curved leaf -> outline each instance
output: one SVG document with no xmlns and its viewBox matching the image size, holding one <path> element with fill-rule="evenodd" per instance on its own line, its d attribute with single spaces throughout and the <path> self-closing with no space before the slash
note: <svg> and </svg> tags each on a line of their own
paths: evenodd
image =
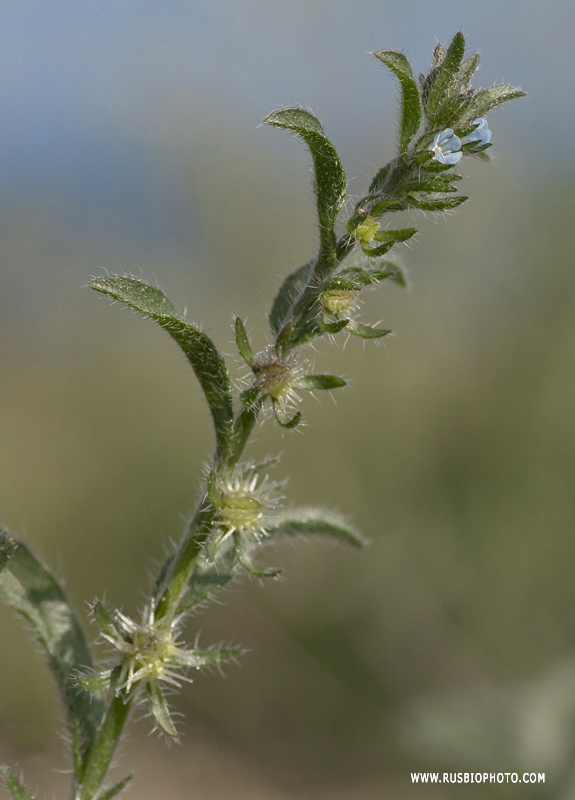
<svg viewBox="0 0 575 800">
<path fill-rule="evenodd" d="M 514 87 L 502 85 L 480 90 L 472 101 L 467 111 L 466 116 L 470 119 L 483 116 L 494 107 L 508 100 L 524 96 L 527 94 L 520 89 Z"/>
<path fill-rule="evenodd" d="M 0 597 L 28 621 L 43 646 L 56 679 L 66 710 L 70 726 L 76 776 L 81 777 L 83 761 L 95 737 L 103 712 L 101 701 L 92 698 L 78 687 L 74 679 L 77 672 L 92 668 L 92 659 L 81 627 L 60 585 L 48 570 L 32 554 L 28 548 L 5 530 L 0 530 L 0 553 L 10 553 L 0 574 Z"/>
<path fill-rule="evenodd" d="M 392 50 L 383 50 L 373 53 L 381 62 L 394 72 L 401 85 L 401 112 L 400 135 L 400 152 L 405 153 L 411 140 L 415 137 L 420 126 L 422 115 L 420 91 L 414 78 L 411 66 L 407 58 L 402 53 Z"/>
<path fill-rule="evenodd" d="M 223 456 L 228 452 L 233 422 L 233 412 L 231 386 L 227 369 L 224 361 L 209 336 L 181 316 L 163 292 L 134 277 L 115 275 L 92 280 L 89 285 L 94 290 L 105 294 L 146 315 L 163 327 L 178 344 L 188 359 L 198 379 L 206 397 L 214 423 L 218 453 Z"/>
<path fill-rule="evenodd" d="M 273 112 L 264 119 L 264 123 L 295 132 L 305 141 L 312 155 L 315 174 L 315 185 L 321 245 L 321 257 L 329 263 L 335 259 L 335 240 L 334 227 L 338 213 L 343 205 L 346 192 L 346 179 L 344 170 L 336 150 L 324 133 L 322 125 L 314 115 L 304 109 L 296 108 L 285 108 Z"/>
<path fill-rule="evenodd" d="M 301 509 L 288 509 L 275 516 L 273 522 L 266 526 L 267 537 L 266 541 L 285 537 L 290 538 L 296 536 L 326 536 L 358 549 L 367 544 L 367 540 L 348 522 L 337 512 L 313 508 L 303 508 Z"/>
</svg>

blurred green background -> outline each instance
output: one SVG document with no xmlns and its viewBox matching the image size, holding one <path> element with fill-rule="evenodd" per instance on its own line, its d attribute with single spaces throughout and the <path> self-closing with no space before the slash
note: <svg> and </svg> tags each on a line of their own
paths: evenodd
<svg viewBox="0 0 575 800">
<path fill-rule="evenodd" d="M 231 313 L 246 317 L 258 344 L 265 345 L 265 316 L 282 276 L 307 260 L 316 247 L 308 156 L 300 142 L 257 125 L 272 108 L 299 103 L 317 113 L 344 160 L 352 196 L 361 196 L 373 172 L 393 155 L 398 95 L 393 80 L 367 52 L 386 47 L 403 49 L 419 71 L 427 68 L 435 41 L 448 41 L 460 27 L 484 61 L 476 83 L 509 82 L 530 92 L 492 115 L 492 164 L 462 164 L 468 203 L 448 219 L 417 217 L 420 236 L 400 253 L 413 285 L 407 293 L 390 286 L 370 295 L 365 318 L 381 319 L 398 333 L 381 346 L 351 341 L 344 350 L 322 344 L 314 364 L 350 376 L 351 388 L 336 399 L 305 403 L 305 433 L 283 436 L 271 422 L 261 428 L 250 454 L 285 452 L 277 477 L 290 476 L 290 501 L 339 506 L 372 541 L 359 555 L 315 542 L 276 550 L 269 561 L 285 567 L 286 581 L 237 585 L 189 626 L 203 643 L 230 639 L 251 649 L 239 669 L 198 677 L 177 702 L 185 717 L 183 745 L 169 749 L 148 734 L 148 722 L 135 723 L 122 765 L 137 765 L 139 779 L 125 797 L 278 800 L 467 798 L 461 786 L 417 788 L 410 784 L 411 771 L 546 771 L 544 788 L 486 786 L 475 791 L 489 797 L 575 798 L 575 381 L 575 225 L 572 94 L 574 7 L 568 2 L 373 0 L 183 0 L 21 1 L 0 8 L 0 240 L 1 262 L 0 506 L 2 520 L 48 560 L 61 577 L 81 614 L 96 594 L 132 614 L 140 606 L 150 570 L 195 502 L 202 464 L 212 445 L 208 413 L 184 360 L 164 333 L 83 289 L 90 276 L 127 270 L 157 282 L 229 355 L 235 372 Z M 62 793 L 66 763 L 52 728 L 63 726 L 42 658 L 17 620 L 0 608 L 0 761 L 18 762 L 41 797 Z"/>
</svg>

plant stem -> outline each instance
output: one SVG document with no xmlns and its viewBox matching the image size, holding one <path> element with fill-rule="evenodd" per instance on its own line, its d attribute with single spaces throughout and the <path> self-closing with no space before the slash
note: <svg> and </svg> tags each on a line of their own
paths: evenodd
<svg viewBox="0 0 575 800">
<path fill-rule="evenodd" d="M 81 786 L 75 800 L 93 800 L 100 789 L 108 771 L 110 764 L 119 742 L 133 702 L 133 693 L 115 695 L 107 710 L 105 718 L 87 758 L 82 778 Z"/>
</svg>

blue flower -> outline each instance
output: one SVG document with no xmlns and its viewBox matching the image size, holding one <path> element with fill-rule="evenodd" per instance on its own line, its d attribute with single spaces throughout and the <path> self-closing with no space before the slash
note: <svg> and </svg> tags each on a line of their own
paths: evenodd
<svg viewBox="0 0 575 800">
<path fill-rule="evenodd" d="M 476 118 L 472 124 L 477 126 L 473 131 L 461 139 L 461 144 L 467 144 L 474 143 L 476 147 L 482 147 L 490 143 L 492 138 L 492 133 L 488 126 L 487 118 Z"/>
<path fill-rule="evenodd" d="M 435 136 L 433 143 L 429 149 L 434 153 L 433 158 L 443 164 L 452 165 L 457 164 L 462 157 L 461 146 L 462 140 L 454 134 L 452 128 L 448 128 Z"/>
</svg>

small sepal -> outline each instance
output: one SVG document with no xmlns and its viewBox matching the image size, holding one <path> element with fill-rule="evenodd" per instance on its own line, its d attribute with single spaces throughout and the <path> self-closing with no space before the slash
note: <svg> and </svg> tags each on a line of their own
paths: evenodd
<svg viewBox="0 0 575 800">
<path fill-rule="evenodd" d="M 177 731 L 171 717 L 169 709 L 162 690 L 156 681 L 149 681 L 146 685 L 147 702 L 149 711 L 157 725 L 164 733 L 173 738 L 177 737 Z"/>
<path fill-rule="evenodd" d="M 240 355 L 245 362 L 249 367 L 253 368 L 255 361 L 254 355 L 246 329 L 243 322 L 240 317 L 236 317 L 235 322 L 235 336 L 237 348 Z"/>
<path fill-rule="evenodd" d="M 392 329 L 382 329 L 358 323 L 354 320 L 350 320 L 347 330 L 352 334 L 364 339 L 378 339 L 386 336 L 392 333 Z"/>
<path fill-rule="evenodd" d="M 36 800 L 33 796 L 22 784 L 10 770 L 5 766 L 0 768 L 5 785 L 14 800 Z"/>
<path fill-rule="evenodd" d="M 311 391 L 320 390 L 330 390 L 343 387 L 347 385 L 345 380 L 337 376 L 322 374 L 310 375 L 303 377 L 301 383 L 302 387 Z"/>
<path fill-rule="evenodd" d="M 118 634 L 118 628 L 111 614 L 101 601 L 96 600 L 92 606 L 91 612 L 93 617 L 101 632 L 103 634 L 107 637 L 116 637 Z"/>
<path fill-rule="evenodd" d="M 119 795 L 125 789 L 132 783 L 133 779 L 133 775 L 131 774 L 125 778 L 106 791 L 102 794 L 97 796 L 97 800 L 111 800 Z"/>
<path fill-rule="evenodd" d="M 81 673 L 76 676 L 76 682 L 81 688 L 90 693 L 106 692 L 116 684 L 120 676 L 121 668 L 116 666 L 114 669 L 108 669 L 100 672 L 86 673 Z"/>
<path fill-rule="evenodd" d="M 240 537 L 236 537 L 236 542 L 239 564 L 249 573 L 259 578 L 275 578 L 281 573 L 281 569 L 263 567 L 253 560 Z"/>
<path fill-rule="evenodd" d="M 277 401 L 272 401 L 272 406 L 275 418 L 280 426 L 286 429 L 294 429 L 300 423 L 302 416 L 301 411 L 297 411 L 293 417 L 289 416 Z"/>
</svg>

